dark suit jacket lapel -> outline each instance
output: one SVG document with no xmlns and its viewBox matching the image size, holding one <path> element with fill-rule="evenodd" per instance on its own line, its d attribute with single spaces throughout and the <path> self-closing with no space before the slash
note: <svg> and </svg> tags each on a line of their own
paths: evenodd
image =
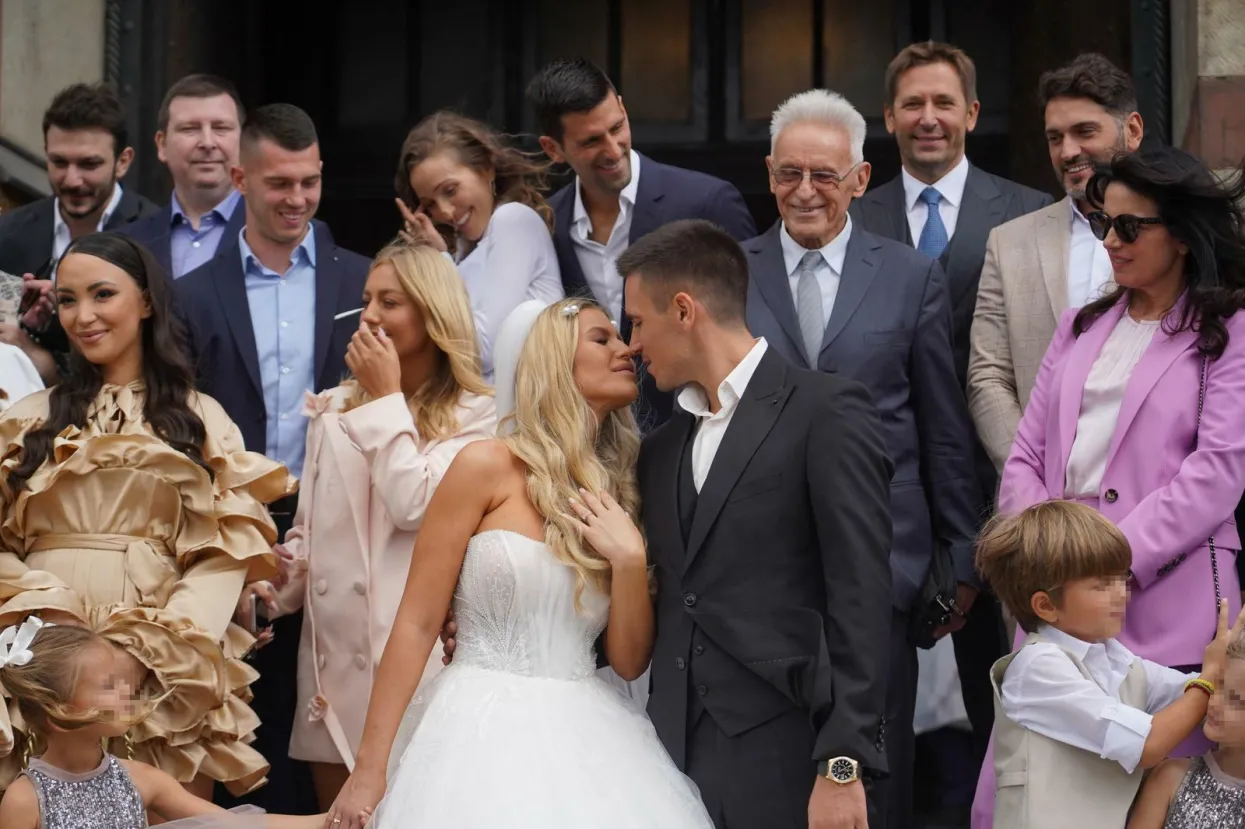
<svg viewBox="0 0 1245 829">
<path fill-rule="evenodd" d="M 239 247 L 235 243 L 226 255 L 219 255 L 209 262 L 213 284 L 221 304 L 223 314 L 249 377 L 257 393 L 262 397 L 263 389 L 258 360 L 258 355 L 245 281 L 246 276 Z"/>
<path fill-rule="evenodd" d="M 684 446 L 696 419 L 681 409 L 676 408 L 665 428 L 651 438 L 651 445 L 647 453 L 651 458 L 653 467 L 646 477 L 654 483 L 655 491 L 648 494 L 644 502 L 646 517 L 645 525 L 654 535 L 654 541 L 659 541 L 657 549 L 670 551 L 676 555 L 676 559 L 663 563 L 682 570 L 685 560 L 683 541 L 680 524 L 678 500 L 679 466 Z"/>
<path fill-rule="evenodd" d="M 315 227 L 316 262 L 315 273 L 316 290 L 315 331 L 314 343 L 315 349 L 314 378 L 320 378 L 326 362 L 333 331 L 334 319 L 342 299 L 339 295 L 345 282 L 336 246 L 331 236 L 322 233 L 323 224 L 317 223 Z M 338 377 L 329 387 L 337 385 Z M 354 297 L 356 301 L 361 302 L 361 297 Z"/>
<path fill-rule="evenodd" d="M 690 568 L 742 473 L 775 424 L 791 391 L 785 384 L 787 370 L 785 361 L 771 346 L 766 351 L 755 371 L 731 419 L 698 497 L 695 516 L 688 540 L 686 566 Z M 673 451 L 676 471 L 679 452 Z M 677 473 L 671 473 L 670 479 L 677 482 Z"/>
<path fill-rule="evenodd" d="M 787 336 L 797 347 L 797 353 L 804 354 L 803 337 L 801 333 L 792 295 L 780 238 L 781 218 L 766 233 L 749 243 L 749 247 L 756 257 L 757 266 L 750 275 L 763 299 Z"/>
<path fill-rule="evenodd" d="M 822 346 L 822 353 L 829 348 L 845 327 L 868 291 L 877 273 L 881 261 L 880 244 L 875 236 L 854 225 L 847 248 L 837 294 L 833 306 Z"/>
<path fill-rule="evenodd" d="M 956 308 L 966 291 L 976 288 L 975 278 L 979 272 L 982 257 L 990 230 L 1002 223 L 1007 201 L 988 175 L 974 166 L 970 167 L 957 219 L 955 232 L 940 261 L 948 280 L 951 306 Z"/>
<path fill-rule="evenodd" d="M 19 243 L 22 250 L 23 267 L 16 275 L 26 272 L 34 273 L 37 277 L 47 278 L 51 265 L 54 235 L 54 221 L 55 201 L 51 196 L 36 203 L 36 207 L 32 209 L 21 233 L 22 238 Z"/>
<path fill-rule="evenodd" d="M 630 229 L 629 243 L 633 244 L 644 236 L 662 226 L 663 222 L 662 200 L 664 196 L 664 186 L 661 165 L 647 157 L 641 155 L 640 172 L 637 190 L 635 210 Z"/>
<path fill-rule="evenodd" d="M 575 188 L 579 186 L 577 177 L 558 194 L 561 198 L 555 197 L 553 206 L 555 218 L 553 239 L 559 262 L 564 290 L 568 296 L 594 297 L 586 281 L 570 235 L 574 220 Z"/>
<path fill-rule="evenodd" d="M 916 246 L 912 236 L 907 214 L 906 198 L 901 175 L 895 177 L 892 181 L 879 190 L 878 196 L 883 200 L 887 215 L 892 225 L 894 232 L 893 238 L 910 246 Z"/>
<path fill-rule="evenodd" d="M 122 185 L 122 196 L 116 209 L 109 218 L 104 227 L 105 230 L 114 230 L 121 226 L 132 222 L 140 217 L 141 209 L 141 204 L 138 196 Z"/>
</svg>

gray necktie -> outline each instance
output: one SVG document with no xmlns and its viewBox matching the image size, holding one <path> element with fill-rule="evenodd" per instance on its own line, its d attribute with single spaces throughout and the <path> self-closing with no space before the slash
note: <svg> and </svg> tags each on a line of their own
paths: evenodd
<svg viewBox="0 0 1245 829">
<path fill-rule="evenodd" d="M 820 251 L 808 251 L 802 258 L 799 264 L 796 296 L 797 302 L 797 314 L 809 366 L 816 369 L 826 326 L 823 309 L 821 288 L 815 273 L 815 268 L 824 260 Z"/>
</svg>

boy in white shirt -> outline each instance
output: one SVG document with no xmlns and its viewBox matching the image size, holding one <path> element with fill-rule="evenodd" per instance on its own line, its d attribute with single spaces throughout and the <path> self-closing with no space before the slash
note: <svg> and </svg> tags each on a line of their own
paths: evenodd
<svg viewBox="0 0 1245 829">
<path fill-rule="evenodd" d="M 992 669 L 996 713 L 994 759 L 997 778 L 994 829 L 1067 829 L 1084 826 L 1123 827 L 1145 770 L 1154 767 L 1199 726 L 1223 669 L 1229 637 L 1226 602 L 1221 603 L 1217 637 L 1205 651 L 1202 674 L 1184 674 L 1139 658 L 1113 638 L 1121 630 L 1127 599 L 1131 551 L 1125 538 L 1111 522 L 1090 507 L 1066 501 L 1048 501 L 1013 516 L 997 518 L 978 541 L 977 566 L 1028 636 L 1022 649 L 998 662 Z"/>
</svg>

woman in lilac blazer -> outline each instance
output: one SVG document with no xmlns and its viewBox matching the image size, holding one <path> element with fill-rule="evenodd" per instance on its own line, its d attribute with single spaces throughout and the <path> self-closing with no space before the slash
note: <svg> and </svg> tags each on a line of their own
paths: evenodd
<svg viewBox="0 0 1245 829">
<path fill-rule="evenodd" d="M 272 602 L 273 617 L 304 609 L 297 680 L 298 698 L 289 756 L 310 762 L 317 796 L 323 808 L 332 803 L 353 764 L 376 666 L 387 641 L 426 506 L 454 456 L 471 441 L 493 437 L 497 425 L 494 399 L 482 380 L 470 302 L 453 265 L 430 246 L 397 244 L 379 252 L 365 286 L 360 326 L 347 351 L 346 362 L 353 376 L 342 385 L 308 398 L 307 452 L 297 516 L 284 544 L 293 573 Z M 442 665 L 433 658 L 424 676 L 431 678 Z"/>
<path fill-rule="evenodd" d="M 1047 499 L 1072 499 L 1094 506 L 1120 528 L 1132 546 L 1131 595 L 1120 641 L 1141 658 L 1194 671 L 1216 630 L 1216 581 L 1234 619 L 1242 601 L 1235 560 L 1241 545 L 1233 513 L 1245 489 L 1245 314 L 1236 312 L 1245 304 L 1245 222 L 1238 199 L 1245 195 L 1245 181 L 1226 187 L 1199 160 L 1176 148 L 1158 147 L 1118 157 L 1090 181 L 1086 198 L 1097 211 L 1088 217 L 1112 260 L 1116 290 L 1083 308 L 1065 311 L 1045 357 L 1001 479 L 999 511 L 1010 514 Z M 991 825 L 983 806 L 993 804 L 994 776 L 989 760 L 983 771 L 973 818 L 974 829 Z M 1209 540 L 1213 536 L 1216 554 L 1213 566 Z"/>
</svg>

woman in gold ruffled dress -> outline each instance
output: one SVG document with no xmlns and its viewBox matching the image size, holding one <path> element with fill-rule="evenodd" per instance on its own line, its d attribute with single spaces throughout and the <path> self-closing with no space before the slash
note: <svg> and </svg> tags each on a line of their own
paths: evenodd
<svg viewBox="0 0 1245 829">
<path fill-rule="evenodd" d="M 247 703 L 255 671 L 241 660 L 255 640 L 230 620 L 245 583 L 273 575 L 276 531 L 263 505 L 293 492 L 297 485 L 282 465 L 245 450 L 240 433 L 215 399 L 196 393 L 183 335 L 172 309 L 171 285 L 145 249 L 117 233 L 98 233 L 73 241 L 59 264 L 56 289 L 60 320 L 72 344 L 72 370 L 60 386 L 21 399 L 0 420 L 0 629 L 36 612 L 43 620 L 92 627 L 129 653 L 127 681 L 150 701 L 151 713 L 110 750 L 161 768 L 199 795 L 210 798 L 213 779 L 239 794 L 261 785 L 268 769 L 264 758 L 249 745 L 259 721 Z M 42 750 L 26 739 L 14 705 L 0 705 L 0 790 L 12 780 L 25 758 Z"/>
</svg>

